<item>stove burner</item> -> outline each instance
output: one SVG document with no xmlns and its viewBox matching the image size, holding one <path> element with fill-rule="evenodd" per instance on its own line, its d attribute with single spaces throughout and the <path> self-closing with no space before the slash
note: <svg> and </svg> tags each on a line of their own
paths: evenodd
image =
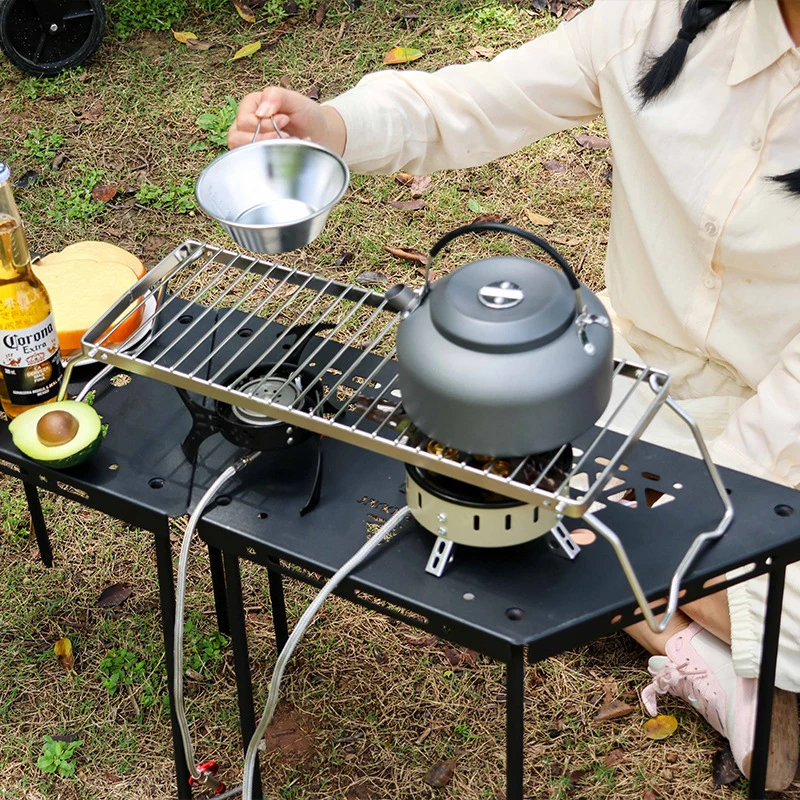
<svg viewBox="0 0 800 800">
<path fill-rule="evenodd" d="M 286 378 L 282 376 L 273 376 L 265 379 L 254 377 L 239 386 L 232 387 L 255 398 L 277 403 L 286 406 L 292 405 L 302 393 L 302 383 L 299 376 L 291 383 L 286 383 Z M 243 423 L 258 426 L 265 426 L 282 425 L 282 422 L 265 414 L 238 406 L 231 406 L 233 415 Z"/>
<path fill-rule="evenodd" d="M 301 516 L 315 507 L 320 497 L 323 459 L 320 436 L 304 428 L 288 424 L 265 413 L 218 400 L 211 402 L 204 396 L 193 395 L 181 388 L 177 388 L 178 393 L 192 416 L 193 426 L 182 443 L 183 453 L 191 463 L 195 463 L 202 443 L 213 434 L 220 433 L 228 442 L 250 451 L 272 451 L 295 446 L 310 439 L 316 443 L 316 465 L 314 482 L 308 502 L 300 511 Z M 220 382 L 225 387 L 257 399 L 301 411 L 320 408 L 324 411 L 338 410 L 325 398 L 324 389 L 318 375 L 293 363 L 281 361 L 235 370 L 223 377 Z M 282 334 L 278 341 L 284 340 L 284 349 L 293 351 L 298 362 L 303 363 L 303 351 L 318 331 L 333 327 L 326 323 L 312 323 L 308 325 L 297 326 L 287 334 Z"/>
</svg>

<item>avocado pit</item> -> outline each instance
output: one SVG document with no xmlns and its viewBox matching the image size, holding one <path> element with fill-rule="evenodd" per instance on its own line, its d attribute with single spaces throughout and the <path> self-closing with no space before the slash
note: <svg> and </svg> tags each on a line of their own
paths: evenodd
<svg viewBox="0 0 800 800">
<path fill-rule="evenodd" d="M 74 415 L 67 411 L 61 410 L 54 410 L 46 413 L 39 420 L 36 426 L 36 433 L 41 443 L 48 447 L 63 445 L 73 440 L 79 431 L 79 421 Z"/>
</svg>

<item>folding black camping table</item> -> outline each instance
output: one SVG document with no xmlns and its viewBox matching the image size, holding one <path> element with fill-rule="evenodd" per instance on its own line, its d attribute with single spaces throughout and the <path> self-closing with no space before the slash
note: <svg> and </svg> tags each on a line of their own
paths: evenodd
<svg viewBox="0 0 800 800">
<path fill-rule="evenodd" d="M 640 618 L 629 585 L 610 547 L 602 538 L 585 548 L 573 562 L 556 556 L 541 539 L 511 548 L 487 549 L 459 548 L 442 578 L 424 572 L 433 537 L 409 517 L 398 532 L 340 586 L 340 596 L 503 662 L 507 671 L 507 799 L 522 800 L 525 793 L 523 712 L 525 660 L 535 662 L 606 635 Z M 231 632 L 243 738 L 246 743 L 255 727 L 239 567 L 241 558 L 266 566 L 269 573 L 278 649 L 288 637 L 282 575 L 314 584 L 337 569 L 364 543 L 368 528 L 405 504 L 403 463 L 331 438 L 323 440 L 324 472 L 319 507 L 301 518 L 298 511 L 308 499 L 310 444 L 265 454 L 233 480 L 202 520 L 198 532 L 210 549 L 219 625 Z M 39 490 L 52 491 L 154 533 L 168 675 L 172 673 L 173 576 L 167 523 L 189 511 L 219 472 L 243 452 L 217 439 L 202 446 L 196 467 L 186 461 L 180 445 L 192 421 L 173 387 L 135 374 L 127 386 L 100 385 L 96 405 L 110 425 L 109 435 L 94 458 L 80 467 L 55 473 L 28 460 L 15 449 L 4 425 L 0 431 L 0 471 L 23 481 L 43 561 L 50 562 L 46 525 L 39 503 Z M 708 579 L 744 564 L 753 564 L 749 577 L 768 572 L 770 580 L 759 692 L 759 712 L 749 797 L 763 798 L 769 726 L 785 566 L 800 557 L 800 497 L 797 492 L 732 471 L 721 470 L 737 514 L 725 536 L 705 551 L 685 582 L 685 602 L 721 589 L 704 585 Z M 653 509 L 610 503 L 598 515 L 623 538 L 648 598 L 664 597 L 677 561 L 699 531 L 714 527 L 721 513 L 703 462 L 641 442 L 626 457 L 626 481 L 640 496 L 661 483 L 676 500 Z M 173 718 L 178 798 L 189 798 L 188 775 Z M 188 305 L 184 315 L 190 321 L 196 310 Z"/>
</svg>

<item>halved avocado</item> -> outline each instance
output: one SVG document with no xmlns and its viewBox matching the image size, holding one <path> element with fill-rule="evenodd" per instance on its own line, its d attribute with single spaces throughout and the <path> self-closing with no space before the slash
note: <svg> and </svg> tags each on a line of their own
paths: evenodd
<svg viewBox="0 0 800 800">
<path fill-rule="evenodd" d="M 83 402 L 66 400 L 58 402 L 45 404 L 25 411 L 10 422 L 9 429 L 15 446 L 29 458 L 51 468 L 60 469 L 71 467 L 81 463 L 90 457 L 98 448 L 104 436 L 104 431 L 101 419 L 93 407 Z"/>
</svg>

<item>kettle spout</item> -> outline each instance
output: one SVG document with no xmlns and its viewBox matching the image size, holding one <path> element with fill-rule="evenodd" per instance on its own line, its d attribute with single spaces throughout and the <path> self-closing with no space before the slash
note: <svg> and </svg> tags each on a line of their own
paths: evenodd
<svg viewBox="0 0 800 800">
<path fill-rule="evenodd" d="M 394 286 L 386 291 L 385 296 L 388 305 L 395 310 L 404 314 L 407 314 L 414 310 L 420 301 L 420 296 L 411 288 L 402 283 Z"/>
</svg>

